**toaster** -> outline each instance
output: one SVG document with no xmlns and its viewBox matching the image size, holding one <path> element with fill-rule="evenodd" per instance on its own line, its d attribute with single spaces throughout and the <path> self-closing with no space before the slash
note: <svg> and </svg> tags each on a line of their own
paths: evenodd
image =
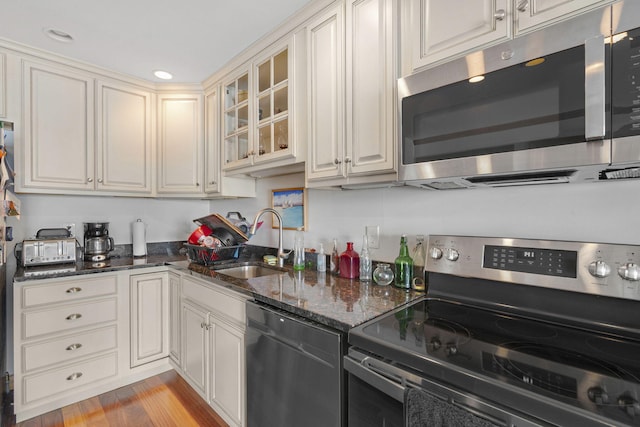
<svg viewBox="0 0 640 427">
<path fill-rule="evenodd" d="M 23 267 L 76 262 L 76 248 L 77 242 L 68 229 L 40 229 L 34 239 L 27 239 L 22 242 L 19 259 Z"/>
</svg>

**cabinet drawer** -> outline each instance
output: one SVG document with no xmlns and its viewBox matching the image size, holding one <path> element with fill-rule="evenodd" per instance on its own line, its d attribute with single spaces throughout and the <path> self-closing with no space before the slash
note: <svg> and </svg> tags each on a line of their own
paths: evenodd
<svg viewBox="0 0 640 427">
<path fill-rule="evenodd" d="M 66 392 L 87 385 L 93 385 L 97 381 L 118 375 L 117 374 L 117 353 L 115 352 L 104 356 L 82 362 L 62 368 L 48 371 L 44 373 L 30 376 L 23 377 L 23 403 L 27 404 L 43 398 Z"/>
<path fill-rule="evenodd" d="M 98 301 L 79 304 L 68 304 L 51 309 L 27 312 L 22 314 L 22 331 L 23 339 L 27 339 L 44 334 L 64 331 L 87 326 L 116 320 L 117 316 L 117 306 L 116 297 Z"/>
<path fill-rule="evenodd" d="M 246 324 L 245 315 L 245 299 L 241 297 L 233 297 L 216 290 L 209 286 L 192 281 L 187 279 L 183 281 L 183 287 L 182 291 L 184 296 L 201 305 L 211 308 L 224 319 L 245 325 Z"/>
<path fill-rule="evenodd" d="M 48 366 L 62 362 L 66 362 L 77 358 L 89 356 L 104 351 L 115 349 L 117 345 L 117 338 L 116 325 L 108 327 L 76 334 L 70 335 L 55 339 L 22 346 L 23 370 L 25 372 Z"/>
<path fill-rule="evenodd" d="M 95 277 L 70 280 L 59 282 L 40 284 L 26 285 L 22 287 L 22 307 L 29 307 L 46 304 L 78 300 L 79 299 L 115 294 L 117 290 L 117 278 L 113 274 L 105 277 Z"/>
</svg>

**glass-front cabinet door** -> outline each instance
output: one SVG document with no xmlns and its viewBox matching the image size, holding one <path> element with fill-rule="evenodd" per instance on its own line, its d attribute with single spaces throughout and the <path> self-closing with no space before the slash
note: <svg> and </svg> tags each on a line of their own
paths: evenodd
<svg viewBox="0 0 640 427">
<path fill-rule="evenodd" d="M 258 144 L 255 161 L 265 160 L 278 153 L 285 151 L 289 152 L 289 55 L 288 46 L 284 46 L 280 51 L 256 64 L 255 68 L 256 94 L 257 140 Z"/>
<path fill-rule="evenodd" d="M 233 166 L 240 166 L 251 163 L 252 148 L 250 144 L 249 130 L 250 117 L 249 72 L 244 72 L 229 81 L 224 85 L 223 104 L 224 115 L 223 120 L 225 163 L 224 167 Z"/>
<path fill-rule="evenodd" d="M 294 122 L 294 110 L 301 110 L 299 117 L 305 117 L 303 90 L 294 84 L 296 68 L 304 64 L 304 42 L 295 43 L 296 34 L 270 46 L 252 59 L 247 67 L 239 67 L 240 71 L 223 81 L 224 97 L 222 102 L 223 118 L 224 161 L 223 166 L 226 175 L 254 173 L 271 169 L 301 164 L 306 156 L 306 151 L 297 146 L 294 136 L 299 123 Z M 296 86 L 299 94 L 293 93 Z"/>
</svg>

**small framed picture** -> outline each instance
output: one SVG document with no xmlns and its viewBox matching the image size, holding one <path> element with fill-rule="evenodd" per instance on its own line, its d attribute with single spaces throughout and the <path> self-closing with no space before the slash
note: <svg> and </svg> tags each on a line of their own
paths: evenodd
<svg viewBox="0 0 640 427">
<path fill-rule="evenodd" d="M 277 211 L 281 215 L 284 229 L 299 229 L 306 230 L 306 224 L 307 200 L 305 188 L 287 188 L 285 189 L 276 189 L 272 190 L 272 208 Z M 278 228 L 277 219 L 273 218 L 272 228 Z"/>
</svg>

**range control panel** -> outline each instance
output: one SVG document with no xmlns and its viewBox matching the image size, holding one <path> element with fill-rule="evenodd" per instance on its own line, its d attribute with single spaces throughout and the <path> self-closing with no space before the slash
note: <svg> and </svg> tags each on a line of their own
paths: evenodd
<svg viewBox="0 0 640 427">
<path fill-rule="evenodd" d="M 430 235 L 428 245 L 428 254 L 425 268 L 426 272 L 432 272 L 553 288 L 636 300 L 640 300 L 640 246 L 595 243 L 505 238 Z"/>
<path fill-rule="evenodd" d="M 577 278 L 577 252 L 573 251 L 545 249 L 524 247 L 516 247 L 485 245 L 483 267 L 488 268 L 554 276 Z"/>
</svg>

